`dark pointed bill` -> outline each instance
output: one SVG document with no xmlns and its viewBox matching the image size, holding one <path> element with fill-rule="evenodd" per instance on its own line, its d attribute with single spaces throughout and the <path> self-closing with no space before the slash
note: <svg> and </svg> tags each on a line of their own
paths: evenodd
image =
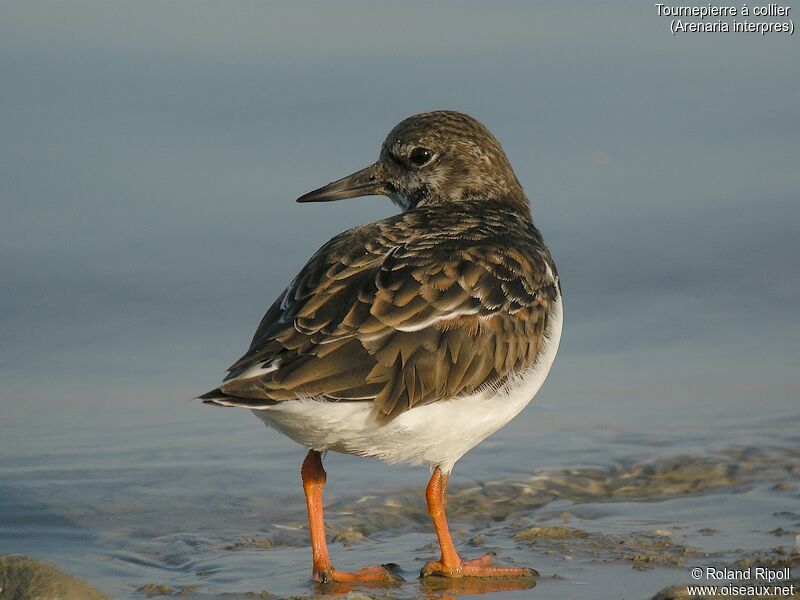
<svg viewBox="0 0 800 600">
<path fill-rule="evenodd" d="M 315 202 L 324 202 L 371 195 L 385 195 L 388 190 L 387 184 L 382 179 L 378 162 L 357 172 L 305 194 L 297 199 L 298 203 Z"/>
</svg>

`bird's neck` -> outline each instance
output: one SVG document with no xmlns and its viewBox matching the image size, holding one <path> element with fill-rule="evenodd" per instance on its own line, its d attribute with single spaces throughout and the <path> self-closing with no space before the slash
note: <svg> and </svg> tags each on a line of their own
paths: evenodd
<svg viewBox="0 0 800 600">
<path fill-rule="evenodd" d="M 475 193 L 468 193 L 456 198 L 448 197 L 444 198 L 434 195 L 425 196 L 412 203 L 404 204 L 396 203 L 405 211 L 413 210 L 417 208 L 438 207 L 449 207 L 454 210 L 467 209 L 482 211 L 497 208 L 508 210 L 530 218 L 530 209 L 528 199 L 520 187 L 516 193 L 491 195 Z"/>
<path fill-rule="evenodd" d="M 441 223 L 470 218 L 485 222 L 489 213 L 508 222 L 508 225 L 523 223 L 533 223 L 527 200 L 524 195 L 520 197 L 511 197 L 490 198 L 473 196 L 457 200 L 429 199 L 415 206 L 403 210 L 403 214 L 410 216 L 415 215 L 420 222 Z"/>
</svg>

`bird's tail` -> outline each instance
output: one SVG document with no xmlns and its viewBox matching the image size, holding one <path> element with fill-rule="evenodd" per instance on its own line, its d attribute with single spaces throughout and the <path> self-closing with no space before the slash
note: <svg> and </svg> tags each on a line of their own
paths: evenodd
<svg viewBox="0 0 800 600">
<path fill-rule="evenodd" d="M 204 403 L 227 407 L 238 407 L 254 409 L 267 408 L 275 405 L 278 401 L 261 398 L 244 398 L 228 395 L 219 388 L 216 388 L 194 399 L 204 401 Z"/>
</svg>

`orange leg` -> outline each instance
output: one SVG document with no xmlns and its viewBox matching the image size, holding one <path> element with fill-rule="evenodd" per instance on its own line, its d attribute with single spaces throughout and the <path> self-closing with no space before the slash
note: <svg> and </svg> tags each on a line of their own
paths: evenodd
<svg viewBox="0 0 800 600">
<path fill-rule="evenodd" d="M 322 499 L 324 486 L 326 481 L 326 473 L 322 465 L 320 452 L 310 450 L 301 468 L 301 475 L 307 506 L 312 551 L 313 569 L 313 579 L 322 583 L 337 582 L 345 583 L 349 582 L 358 583 L 386 583 L 398 581 L 397 577 L 393 576 L 385 566 L 370 567 L 354 572 L 344 572 L 335 570 L 331 563 L 326 542 Z"/>
<path fill-rule="evenodd" d="M 462 561 L 456 550 L 451 537 L 446 519 L 445 508 L 447 501 L 447 489 L 448 475 L 444 475 L 438 466 L 434 471 L 426 490 L 426 499 L 429 513 L 435 528 L 441 550 L 441 556 L 439 560 L 430 562 L 425 565 L 420 573 L 420 577 L 436 575 L 452 578 L 469 577 L 533 577 L 539 574 L 530 569 L 514 567 L 497 567 L 492 565 L 494 554 L 490 553 L 470 561 Z"/>
</svg>

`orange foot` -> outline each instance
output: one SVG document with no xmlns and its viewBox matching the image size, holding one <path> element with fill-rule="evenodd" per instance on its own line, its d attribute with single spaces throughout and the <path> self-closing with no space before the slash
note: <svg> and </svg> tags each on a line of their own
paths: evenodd
<svg viewBox="0 0 800 600">
<path fill-rule="evenodd" d="M 468 561 L 459 561 L 452 566 L 446 567 L 441 560 L 428 562 L 421 571 L 420 577 L 437 576 L 450 578 L 473 577 L 483 577 L 487 578 L 498 577 L 516 577 L 533 578 L 539 575 L 537 571 L 528 568 L 492 566 L 496 554 L 491 552 L 479 558 Z"/>
<path fill-rule="evenodd" d="M 325 567 L 315 568 L 313 572 L 313 579 L 321 583 L 363 583 L 386 584 L 402 582 L 404 580 L 399 576 L 392 573 L 400 568 L 394 564 L 387 564 L 385 565 L 368 567 L 353 572 L 339 571 L 335 569 L 330 564 Z"/>
</svg>

